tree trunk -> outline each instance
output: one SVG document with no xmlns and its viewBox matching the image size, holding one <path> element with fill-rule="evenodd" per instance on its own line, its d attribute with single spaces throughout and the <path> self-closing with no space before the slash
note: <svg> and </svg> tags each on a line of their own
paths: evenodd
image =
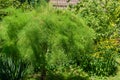
<svg viewBox="0 0 120 80">
<path fill-rule="evenodd" d="M 44 69 L 43 71 L 42 69 L 41 76 L 41 80 L 46 80 L 46 69 Z"/>
</svg>

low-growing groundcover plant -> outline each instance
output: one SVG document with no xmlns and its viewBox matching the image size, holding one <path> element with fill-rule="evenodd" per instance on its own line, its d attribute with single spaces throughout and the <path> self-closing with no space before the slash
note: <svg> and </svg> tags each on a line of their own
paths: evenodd
<svg viewBox="0 0 120 80">
<path fill-rule="evenodd" d="M 14 61 L 15 60 L 11 60 L 13 59 L 9 57 L 10 58 L 1 56 L 0 59 L 0 80 L 23 80 L 24 79 L 26 75 L 26 71 L 28 67 L 28 63 L 24 61 L 20 60 Z"/>
</svg>

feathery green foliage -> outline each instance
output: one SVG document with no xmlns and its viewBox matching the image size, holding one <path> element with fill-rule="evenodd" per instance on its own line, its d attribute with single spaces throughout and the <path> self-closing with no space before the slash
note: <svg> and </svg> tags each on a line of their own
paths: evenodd
<svg viewBox="0 0 120 80">
<path fill-rule="evenodd" d="M 93 43 L 94 35 L 94 31 L 88 27 L 86 25 L 83 19 L 82 18 L 80 19 L 69 11 L 56 11 L 48 9 L 42 9 L 41 13 L 27 13 L 15 12 L 15 14 L 11 16 L 6 17 L 3 21 L 3 23 L 1 27 L 1 33 L 0 31 L 1 38 L 4 42 L 3 41 L 3 46 L 2 53 L 4 53 L 9 56 L 10 56 L 14 59 L 21 58 L 28 59 L 33 64 L 35 71 L 39 72 L 40 70 L 42 74 L 45 75 L 47 63 L 49 66 L 53 64 L 57 66 L 64 64 L 65 64 L 64 61 L 61 63 L 62 58 L 63 60 L 67 60 L 67 57 L 69 60 L 73 60 L 79 63 L 79 58 L 84 54 L 89 52 L 88 48 L 90 49 Z M 57 61 L 57 56 L 61 57 L 59 61 Z M 65 55 L 64 59 L 59 55 Z M 51 58 L 48 57 L 50 56 Z"/>
</svg>

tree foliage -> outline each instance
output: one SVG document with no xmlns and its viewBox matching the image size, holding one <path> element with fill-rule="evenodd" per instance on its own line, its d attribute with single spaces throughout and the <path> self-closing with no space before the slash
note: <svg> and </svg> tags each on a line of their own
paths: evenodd
<svg viewBox="0 0 120 80">
<path fill-rule="evenodd" d="M 93 42 L 94 36 L 94 31 L 85 24 L 84 20 L 78 18 L 75 15 L 68 11 L 54 11 L 41 9 L 42 11 L 41 10 L 42 13 L 35 12 L 27 13 L 22 13 L 19 11 L 14 13 L 14 15 L 6 17 L 3 21 L 1 28 L 1 33 L 0 31 L 1 38 L 3 41 L 2 53 L 7 54 L 5 55 L 10 56 L 15 60 L 22 57 L 22 58 L 27 59 L 33 64 L 35 72 L 36 71 L 41 71 L 43 75 L 43 76 L 47 73 L 43 73 L 46 71 L 47 62 L 49 63 L 49 61 L 53 60 L 55 61 L 52 63 L 55 65 L 57 61 L 58 63 L 56 64 L 61 65 L 61 61 L 60 64 L 57 60 L 57 58 L 54 60 L 54 57 L 52 58 L 55 54 L 56 58 L 58 54 L 63 55 L 63 54 L 66 55 L 67 58 L 70 59 L 77 61 L 79 63 L 78 59 L 86 53 L 90 50 L 87 49 L 90 48 Z M 48 61 L 46 60 L 46 56 L 48 55 L 51 56 L 51 59 L 48 57 L 49 58 Z M 86 31 L 87 29 L 87 33 Z"/>
<path fill-rule="evenodd" d="M 86 18 L 88 26 L 92 27 L 97 33 L 97 39 L 100 40 L 102 38 L 107 38 L 111 37 L 114 33 L 115 32 L 119 31 L 118 30 L 119 25 L 120 21 L 119 23 L 120 11 L 119 13 L 120 9 L 119 6 L 120 4 L 118 0 L 96 0 L 98 1 L 92 0 L 82 0 L 75 8 L 75 10 L 78 14 L 79 12 L 79 15 L 84 17 L 85 18 Z"/>
<path fill-rule="evenodd" d="M 93 51 L 93 56 L 87 55 L 85 61 L 85 62 L 82 67 L 89 72 L 90 71 L 94 72 L 93 73 L 93 74 L 102 75 L 108 75 L 114 73 L 113 71 L 116 71 L 116 66 L 115 55 L 119 53 L 119 27 L 120 19 L 119 21 L 120 14 L 120 10 L 119 6 L 120 4 L 119 0 L 96 0 L 82 0 L 82 1 L 72 8 L 70 9 L 75 12 L 74 13 L 78 15 L 78 17 L 82 17 L 85 18 L 86 21 L 88 26 L 95 30 L 96 34 L 95 45 L 95 49 Z M 103 66 L 106 65 L 108 66 Z M 104 61 L 105 59 L 105 63 Z M 105 56 L 102 56 L 103 55 Z"/>
</svg>

